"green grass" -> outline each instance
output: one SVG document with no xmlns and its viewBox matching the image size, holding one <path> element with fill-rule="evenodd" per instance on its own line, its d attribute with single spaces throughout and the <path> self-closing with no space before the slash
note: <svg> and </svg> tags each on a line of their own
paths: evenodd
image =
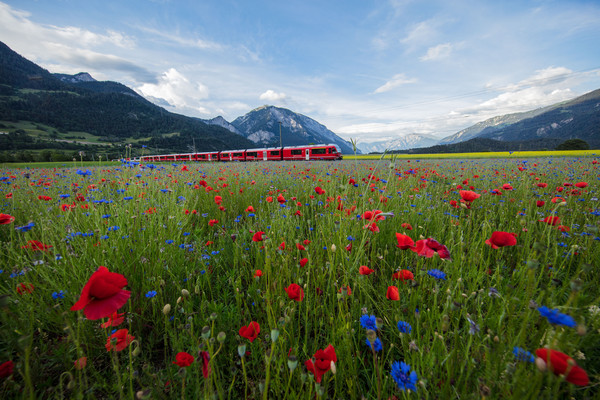
<svg viewBox="0 0 600 400">
<path fill-rule="evenodd" d="M 511 398 L 528 399 L 597 398 L 598 392 L 600 317 L 593 307 L 600 305 L 598 261 L 600 257 L 597 208 L 598 169 L 591 158 L 507 160 L 424 160 L 410 160 L 315 162 L 187 164 L 189 171 L 163 163 L 153 170 L 103 164 L 5 166 L 0 177 L 14 176 L 1 185 L 2 212 L 16 217 L 14 223 L 0 226 L 0 296 L 0 363 L 11 360 L 16 364 L 11 378 L 0 378 L 0 398 L 134 398 L 138 392 L 147 391 L 149 398 L 368 398 Z M 122 325 L 137 340 L 120 352 L 107 352 L 105 345 L 111 330 L 71 310 L 92 273 L 101 265 L 126 277 L 130 300 L 120 310 L 126 318 Z M 515 345 L 532 352 L 545 346 L 571 355 L 590 376 L 590 386 L 580 388 L 513 356 Z M 395 232 L 408 234 L 412 239 L 434 238 L 449 249 L 451 261 L 396 248 Z M 336 349 L 335 373 L 327 371 L 318 385 L 304 363 L 330 344 Z M 389 372 L 394 361 L 405 361 L 417 374 L 416 393 L 399 390 Z M 384 349 L 376 354 L 365 344 L 367 332 L 359 322 L 364 313 L 380 318 L 376 334 Z M 574 318 L 578 327 L 554 326 L 541 316 L 535 305 L 556 308 Z M 517 246 L 494 249 L 484 243 L 494 231 L 516 232 Z M 450 200 L 459 201 L 458 184 L 482 194 L 469 208 L 450 206 Z M 378 209 L 395 215 L 376 222 L 379 232 L 371 232 L 361 214 Z M 260 333 L 253 343 L 238 334 L 252 320 L 260 324 Z M 304 289 L 303 301 L 290 300 L 284 289 L 294 282 Z M 196 358 L 189 368 L 173 365 L 178 352 L 187 352 Z M 54 246 L 48 252 L 32 252 L 24 247 L 32 239 Z M 553 215 L 559 216 L 569 235 L 538 220 Z M 209 352 L 211 374 L 205 379 L 199 352 Z M 415 281 L 392 280 L 398 269 L 411 270 Z M 401 298 L 396 302 L 385 298 L 388 286 L 397 286 Z M 33 292 L 20 295 L 15 290 L 19 283 L 33 284 Z M 589 182 L 577 195 L 565 183 Z M 427 273 L 433 269 L 443 270 L 447 280 L 437 280 Z M 412 325 L 410 334 L 398 331 L 398 320 Z M 36 224 L 28 233 L 13 229 L 30 221 Z M 550 201 L 558 193 L 567 199 L 565 207 Z M 376 270 L 369 276 L 358 274 L 361 264 Z M 85 355 L 88 366 L 78 370 L 73 363 Z M 266 238 L 258 243 L 252 240 L 256 231 L 264 231 Z M 276 199 L 281 193 L 287 199 L 283 208 Z M 77 169 L 92 171 L 90 176 L 76 174 Z M 70 212 L 61 210 L 64 204 L 76 205 Z M 37 199 L 40 195 L 53 197 L 48 203 Z M 489 194 L 493 188 L 504 192 L 499 196 Z M 540 198 L 546 201 L 545 207 L 535 207 Z M 62 290 L 65 298 L 52 297 Z M 317 196 L 315 186 L 326 191 Z M 501 189 L 509 182 L 513 190 Z"/>
</svg>

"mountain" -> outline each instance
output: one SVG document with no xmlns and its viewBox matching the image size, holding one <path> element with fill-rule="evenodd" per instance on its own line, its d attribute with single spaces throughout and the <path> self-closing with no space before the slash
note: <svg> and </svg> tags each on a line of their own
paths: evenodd
<svg viewBox="0 0 600 400">
<path fill-rule="evenodd" d="M 433 146 L 439 143 L 439 138 L 430 135 L 422 134 L 408 134 L 406 135 L 392 140 L 384 141 L 368 142 L 358 143 L 357 146 L 363 153 L 382 153 L 388 150 L 403 150 Z"/>
<path fill-rule="evenodd" d="M 217 117 L 211 119 L 205 120 L 201 120 L 205 123 L 211 125 L 215 125 L 220 126 L 228 130 L 233 133 L 240 135 L 242 134 L 232 125 L 232 124 L 227 121 L 221 116 L 217 116 Z"/>
<path fill-rule="evenodd" d="M 187 152 L 193 150 L 208 151 L 254 147 L 254 143 L 220 126 L 207 124 L 198 119 L 172 113 L 148 101 L 129 88 L 117 82 L 98 82 L 85 72 L 74 75 L 53 74 L 22 57 L 0 41 L 0 129 L 8 134 L 0 135 L 0 152 L 9 162 L 14 152 L 28 150 L 30 154 L 46 150 L 51 150 L 70 160 L 74 151 L 79 150 L 104 154 L 114 159 L 124 152 L 125 145 L 135 143 L 137 148 L 144 146 L 157 153 Z"/>
<path fill-rule="evenodd" d="M 312 144 L 337 144 L 344 154 L 354 154 L 352 145 L 338 136 L 323 125 L 308 117 L 283 108 L 266 105 L 255 109 L 231 122 L 232 126 L 243 136 L 260 146 L 270 147 L 280 145 L 280 122 L 281 124 L 281 141 L 284 146 L 290 146 Z"/>
<path fill-rule="evenodd" d="M 512 142 L 519 141 L 538 141 L 542 139 L 550 139 L 563 140 L 578 138 L 586 141 L 593 147 L 598 148 L 600 144 L 600 88 L 571 100 L 528 112 L 495 117 L 479 123 L 441 140 L 439 144 L 449 144 L 462 142 L 474 138 L 483 138 L 495 140 Z"/>
</svg>

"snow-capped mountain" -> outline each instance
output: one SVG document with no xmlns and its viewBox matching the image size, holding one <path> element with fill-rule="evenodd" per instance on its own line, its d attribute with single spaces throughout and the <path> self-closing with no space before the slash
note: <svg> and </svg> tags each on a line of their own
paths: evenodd
<svg viewBox="0 0 600 400">
<path fill-rule="evenodd" d="M 281 124 L 281 141 L 284 146 L 289 146 L 313 144 L 337 144 L 345 155 L 353 153 L 352 145 L 316 121 L 304 115 L 296 113 L 287 109 L 271 106 L 262 106 L 234 120 L 231 124 L 240 134 L 260 146 L 280 146 L 280 122 Z"/>
<path fill-rule="evenodd" d="M 387 150 L 403 150 L 415 148 L 427 147 L 437 145 L 440 139 L 430 135 L 422 134 L 409 134 L 395 139 L 385 141 L 367 142 L 358 142 L 357 147 L 364 153 L 371 153 L 373 152 L 382 153 Z"/>
</svg>

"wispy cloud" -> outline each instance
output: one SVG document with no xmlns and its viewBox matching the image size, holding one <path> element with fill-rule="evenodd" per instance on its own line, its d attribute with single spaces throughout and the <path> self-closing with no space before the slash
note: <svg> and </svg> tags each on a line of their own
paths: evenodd
<svg viewBox="0 0 600 400">
<path fill-rule="evenodd" d="M 382 93 L 389 91 L 399 86 L 407 84 L 416 83 L 418 79 L 414 78 L 407 78 L 404 73 L 400 73 L 393 76 L 393 78 L 385 83 L 385 84 L 377 88 L 374 92 L 375 94 Z"/>
<path fill-rule="evenodd" d="M 170 32 L 160 29 L 156 29 L 145 26 L 138 26 L 138 29 L 143 32 L 147 33 L 156 38 L 162 41 L 165 41 L 169 43 L 184 47 L 193 48 L 204 50 L 222 50 L 225 46 L 216 42 L 200 38 L 193 38 L 178 33 Z"/>
<path fill-rule="evenodd" d="M 449 57 L 453 50 L 453 45 L 450 43 L 443 43 L 428 49 L 426 54 L 419 59 L 422 61 L 435 61 L 447 58 Z"/>
</svg>

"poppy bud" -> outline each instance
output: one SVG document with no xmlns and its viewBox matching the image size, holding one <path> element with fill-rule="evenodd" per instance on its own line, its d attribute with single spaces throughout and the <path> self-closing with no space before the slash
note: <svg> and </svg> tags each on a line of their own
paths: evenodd
<svg viewBox="0 0 600 400">
<path fill-rule="evenodd" d="M 206 326 L 205 325 L 202 329 L 201 334 L 202 338 L 206 340 L 210 338 L 211 330 L 210 332 L 210 327 Z"/>
<path fill-rule="evenodd" d="M 238 354 L 241 358 L 242 357 L 245 355 L 246 350 L 246 346 L 245 344 L 241 344 L 239 345 L 238 346 Z"/>
<path fill-rule="evenodd" d="M 152 393 L 151 389 L 147 389 L 145 390 L 141 390 L 137 392 L 136 393 L 136 399 L 138 400 L 142 400 L 149 399 L 150 397 L 151 391 Z"/>
<path fill-rule="evenodd" d="M 535 360 L 535 364 L 537 367 L 541 372 L 545 372 L 547 369 L 547 365 L 544 359 L 537 357 Z"/>
<path fill-rule="evenodd" d="M 276 342 L 278 338 L 280 333 L 279 330 L 275 329 L 272 329 L 271 332 L 271 336 L 270 334 L 271 340 L 272 342 Z"/>
<path fill-rule="evenodd" d="M 137 356 L 142 353 L 141 349 L 141 346 L 140 346 L 138 341 L 137 340 L 133 340 L 131 344 L 135 344 L 135 347 L 133 351 L 132 350 L 132 354 L 133 356 Z"/>
<path fill-rule="evenodd" d="M 209 317 L 211 321 L 212 321 L 216 320 L 218 316 L 217 313 L 211 313 L 210 317 Z"/>
<path fill-rule="evenodd" d="M 189 296 L 189 291 L 186 289 L 182 289 L 181 292 L 183 298 L 184 296 L 184 298 Z"/>
<path fill-rule="evenodd" d="M 377 335 L 375 331 L 371 329 L 368 329 L 366 333 L 368 339 L 370 343 L 374 343 L 377 337 Z"/>
<path fill-rule="evenodd" d="M 297 367 L 298 363 L 297 357 L 293 355 L 290 355 L 288 359 L 288 368 L 293 372 L 296 367 Z"/>
<path fill-rule="evenodd" d="M 587 331 L 587 328 L 582 324 L 578 324 L 576 329 L 577 333 L 580 336 L 582 336 L 586 335 Z"/>
<path fill-rule="evenodd" d="M 169 304 L 167 304 L 163 307 L 163 311 L 162 311 L 164 315 L 168 315 L 169 314 L 171 310 L 171 305 Z"/>
<path fill-rule="evenodd" d="M 334 252 L 336 251 L 336 247 L 335 244 L 332 244 L 331 247 L 331 251 Z"/>
<path fill-rule="evenodd" d="M 217 340 L 219 343 L 223 343 L 225 341 L 226 337 L 226 336 L 225 332 L 219 332 L 219 334 L 217 336 Z"/>
<path fill-rule="evenodd" d="M 335 375 L 337 371 L 336 369 L 336 365 L 334 361 L 332 360 L 330 363 L 330 368 L 333 375 Z"/>
<path fill-rule="evenodd" d="M 178 297 L 176 304 L 178 304 L 184 299 L 181 297 L 182 296 Z"/>
</svg>

